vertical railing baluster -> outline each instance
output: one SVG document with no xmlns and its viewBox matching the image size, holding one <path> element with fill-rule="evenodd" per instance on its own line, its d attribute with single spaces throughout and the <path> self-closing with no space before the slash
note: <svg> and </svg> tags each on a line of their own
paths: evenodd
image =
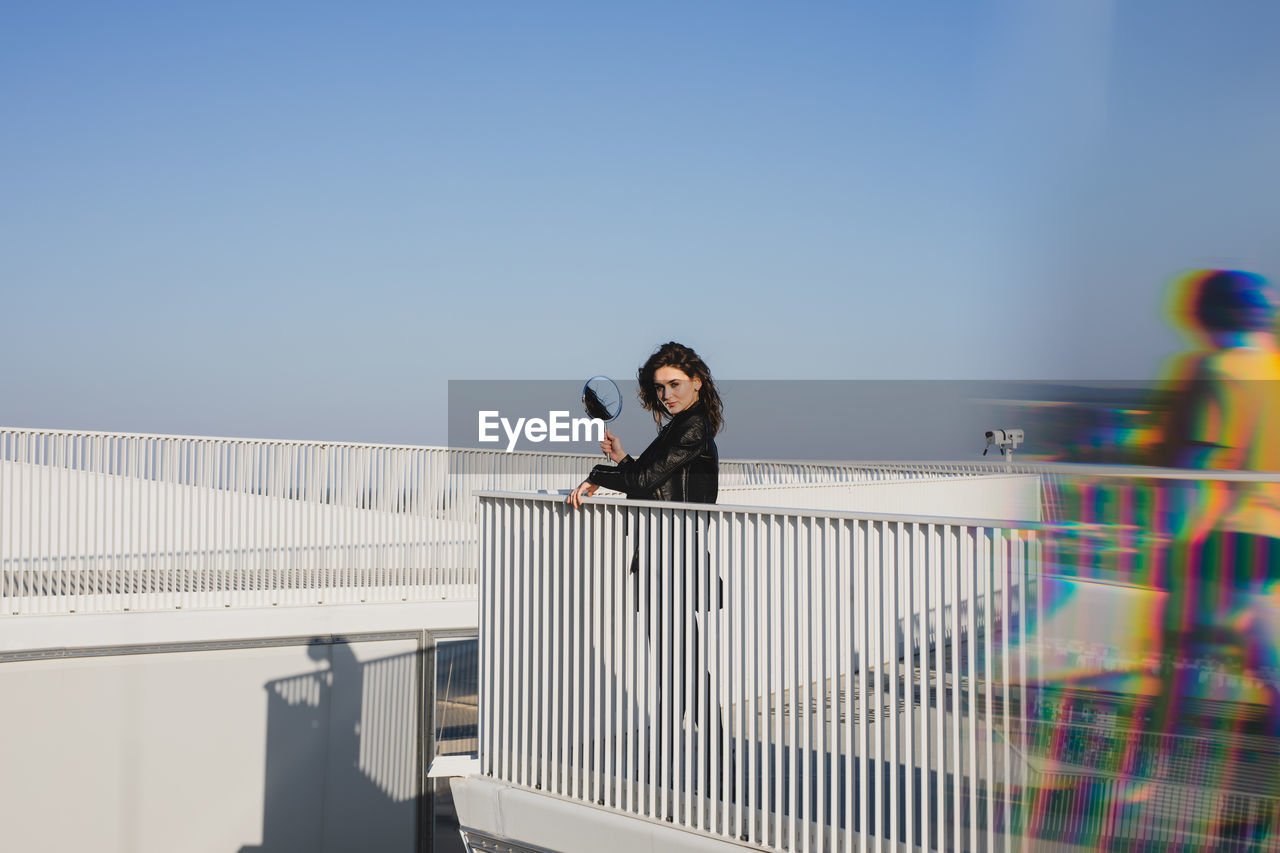
<svg viewBox="0 0 1280 853">
<path fill-rule="evenodd" d="M 642 701 L 640 712 L 640 745 L 637 768 L 642 780 L 643 814 L 654 819 L 660 815 L 657 800 L 660 740 L 660 702 L 657 696 L 657 685 L 661 672 L 654 646 L 660 621 L 654 581 L 660 568 L 657 564 L 656 549 L 656 518 L 651 507 L 637 511 L 637 540 L 639 547 L 638 580 L 640 595 L 638 610 L 636 643 L 644 650 L 643 665 L 638 658 L 637 675 L 641 685 Z"/>
<path fill-rule="evenodd" d="M 855 783 L 858 787 L 859 811 L 858 831 L 859 850 L 866 853 L 871 835 L 871 813 L 869 802 L 872 770 L 869 727 L 870 707 L 869 701 L 871 652 L 870 639 L 874 622 L 873 601 L 871 593 L 871 567 L 879 564 L 873 560 L 871 529 L 872 522 L 863 520 L 854 524 L 854 552 L 858 561 L 854 567 L 855 589 L 854 603 L 855 625 L 855 654 L 858 739 Z"/>
<path fill-rule="evenodd" d="M 500 689 L 495 699 L 498 708 L 500 779 L 507 781 L 513 780 L 512 763 L 512 707 L 510 662 L 514 661 L 512 627 L 514 600 L 514 592 L 512 564 L 516 530 L 515 501 L 507 499 L 501 503 L 503 529 L 511 532 L 503 537 L 497 574 L 499 585 L 496 591 L 502 603 L 501 613 L 503 642 L 501 647 L 502 675 Z"/>
<path fill-rule="evenodd" d="M 787 696 L 784 678 L 787 648 L 785 628 L 787 619 L 786 583 L 788 567 L 781 558 L 783 554 L 781 530 L 783 522 L 775 515 L 768 517 L 768 560 L 765 567 L 772 591 L 768 601 L 770 615 L 769 626 L 770 643 L 766 647 L 769 682 L 767 690 L 770 697 L 772 762 L 768 771 L 772 789 L 769 806 L 772 818 L 772 829 L 764 842 L 780 848 L 786 844 L 784 833 L 785 824 L 783 803 L 786 793 L 786 780 L 784 770 L 789 758 L 785 750 L 785 725 Z"/>
<path fill-rule="evenodd" d="M 676 810 L 677 818 L 685 825 L 696 825 L 693 813 L 694 785 L 703 786 L 696 772 L 701 742 L 695 735 L 695 728 L 701 729 L 698 718 L 702 710 L 696 706 L 696 682 L 700 679 L 695 675 L 696 659 L 694 620 L 697 607 L 694 590 L 693 550 L 691 516 L 685 510 L 673 511 L 673 524 L 676 528 L 672 556 L 674 579 L 679 596 L 676 607 L 676 614 L 679 621 L 679 664 L 680 682 L 676 687 L 681 697 L 678 718 L 681 722 L 679 742 L 682 759 L 679 763 L 683 779 L 676 783 L 682 791 L 681 806 Z"/>
<path fill-rule="evenodd" d="M 870 679 L 869 697 L 871 701 L 870 713 L 874 743 L 873 768 L 869 781 L 874 787 L 873 814 L 874 836 L 877 850 L 882 849 L 888 836 L 885 816 L 887 807 L 885 786 L 886 740 L 884 682 L 886 611 L 886 586 L 884 572 L 887 545 L 884 521 L 875 521 L 869 525 L 872 559 L 870 570 L 872 636 L 871 641 L 871 658 L 867 666 Z"/>
<path fill-rule="evenodd" d="M 547 589 L 552 565 L 547 556 L 548 531 L 551 514 L 555 508 L 547 504 L 534 504 L 534 516 L 526 537 L 530 542 L 530 586 L 529 605 L 531 609 L 530 640 L 532 651 L 532 718 L 530 722 L 532 771 L 527 783 L 538 790 L 547 788 L 547 765 L 550 760 L 548 732 L 550 717 L 548 705 L 548 688 L 552 666 L 548 656 L 551 648 L 549 641 L 548 622 L 551 616 L 550 603 Z"/>
<path fill-rule="evenodd" d="M 498 627 L 492 610 L 496 599 L 492 584 L 492 576 L 494 559 L 493 542 L 499 531 L 493 517 L 495 503 L 493 499 L 485 499 L 479 505 L 479 558 L 481 569 L 478 578 L 477 634 L 479 655 L 477 679 L 477 690 L 479 697 L 477 721 L 478 728 L 477 735 L 478 753 L 482 775 L 494 776 L 493 762 L 494 744 L 492 737 L 494 729 L 493 719 L 495 688 L 493 682 L 494 666 L 494 640 Z"/>
<path fill-rule="evenodd" d="M 743 701 L 749 704 L 750 714 L 747 727 L 746 832 L 748 843 L 766 844 L 769 821 L 767 806 L 772 779 L 767 770 L 769 754 L 767 747 L 771 699 L 768 690 L 767 663 L 769 659 L 768 613 L 767 608 L 769 583 L 765 553 L 765 533 L 761 512 L 748 515 L 750 526 L 743 536 L 750 546 L 749 583 L 744 592 L 751 604 L 752 618 L 750 638 L 752 651 L 750 689 Z"/>
<path fill-rule="evenodd" d="M 551 564 L 553 568 L 553 618 L 551 632 L 557 653 L 553 656 L 552 739 L 552 768 L 548 788 L 556 794 L 567 793 L 567 770 L 570 752 L 567 737 L 568 712 L 567 705 L 569 699 L 568 674 L 569 568 L 566 557 L 565 526 L 568 518 L 562 513 L 551 518 Z"/>
<path fill-rule="evenodd" d="M 886 714 L 887 718 L 886 733 L 888 747 L 887 780 L 889 812 L 886 837 L 892 847 L 902 841 L 899 829 L 901 814 L 897 771 L 904 759 L 903 752 L 900 746 L 898 721 L 900 660 L 905 660 L 901 645 L 902 633 L 899 620 L 904 616 L 900 607 L 903 576 L 902 522 L 885 523 L 886 538 L 884 563 L 887 582 L 889 619 L 884 633 L 889 645 L 887 657 L 888 671 L 886 675 L 889 687 Z"/>
<path fill-rule="evenodd" d="M 604 753 L 603 783 L 604 787 L 604 805 L 617 809 L 620 805 L 621 785 L 620 760 L 622 721 L 620 702 L 620 677 L 623 670 L 620 658 L 622 646 L 618 635 L 619 615 L 619 597 L 617 585 L 617 572 L 620 525 L 615 511 L 611 508 L 600 512 L 602 517 L 601 540 L 598 549 L 602 556 L 599 570 L 602 584 L 602 694 L 604 705 L 604 719 L 602 737 Z"/>
<path fill-rule="evenodd" d="M 950 536 L 942 525 L 931 525 L 931 568 L 933 595 L 933 629 L 935 657 L 933 664 L 935 703 L 934 772 L 936 776 L 935 819 L 937 842 L 934 846 L 939 850 L 947 849 L 948 839 L 952 838 L 948 821 L 948 802 L 951 792 L 946 783 L 948 765 L 946 716 L 948 703 L 946 682 L 951 676 L 947 624 L 945 575 L 949 564 Z"/>
<path fill-rule="evenodd" d="M 948 552 L 946 578 L 951 611 L 951 634 L 949 640 L 951 691 L 951 737 L 949 745 L 952 762 L 953 840 L 957 845 L 963 837 L 963 779 L 962 768 L 963 744 L 961 734 L 962 710 L 961 703 L 963 684 L 962 661 L 962 635 L 960 617 L 962 600 L 960 588 L 960 569 L 963 559 L 963 531 L 949 527 L 947 536 Z"/>
<path fill-rule="evenodd" d="M 625 760 L 628 768 L 627 779 L 628 788 L 626 806 L 628 811 L 637 814 L 644 813 L 645 769 L 647 765 L 647 741 L 645 735 L 647 723 L 647 667 L 643 666 L 641 631 L 643 626 L 640 615 L 641 599 L 642 568 L 635 564 L 643 537 L 641 529 L 641 513 L 637 510 L 627 508 L 624 512 L 624 526 L 630 537 L 630 542 L 624 540 L 620 566 L 624 588 L 624 616 L 626 651 L 626 705 L 627 715 Z M 636 570 L 634 575 L 630 572 L 634 566 Z"/>
<path fill-rule="evenodd" d="M 980 545 L 979 528 L 966 526 L 961 529 L 962 545 L 959 579 L 965 601 L 967 625 L 964 640 L 966 650 L 967 689 L 964 694 L 967 707 L 966 728 L 968 735 L 967 773 L 965 777 L 968 787 L 970 850 L 979 851 L 979 810 L 978 793 L 980 784 L 978 759 L 979 713 L 980 704 L 977 693 L 978 681 L 976 663 L 976 650 L 978 645 L 976 617 L 976 600 L 979 592 L 976 587 L 978 552 Z"/>
<path fill-rule="evenodd" d="M 994 851 L 996 835 L 995 810 L 995 798 L 997 791 L 997 782 L 995 770 L 994 743 L 995 738 L 993 704 L 994 683 L 993 634 L 996 628 L 992 604 L 994 588 L 995 541 L 998 531 L 986 527 L 982 532 L 982 543 L 978 573 L 983 583 L 980 612 L 983 618 L 981 637 L 983 642 L 983 689 L 985 720 L 982 728 L 986 767 L 985 788 L 987 850 Z"/>
<path fill-rule="evenodd" d="M 920 846 L 922 850 L 930 850 L 935 836 L 931 831 L 933 819 L 930 777 L 931 757 L 935 744 L 931 737 L 931 677 L 935 664 L 931 654 L 934 647 L 930 627 L 930 579 L 932 575 L 932 524 L 914 524 L 913 529 L 913 554 L 917 568 L 916 577 L 918 624 L 919 668 L 918 685 L 920 704 L 917 730 L 920 741 L 916 751 L 919 755 L 920 797 L 918 812 L 920 816 Z"/>
<path fill-rule="evenodd" d="M 590 717 L 589 734 L 590 752 L 588 797 L 600 805 L 605 805 L 603 767 L 605 746 L 602 680 L 605 653 L 603 628 L 604 602 L 602 595 L 602 554 L 601 545 L 603 508 L 595 504 L 589 504 L 584 513 L 584 521 L 589 522 L 587 532 L 589 539 L 584 570 L 590 592 L 590 603 L 585 620 L 588 627 L 587 660 L 589 664 L 589 697 Z"/>
</svg>

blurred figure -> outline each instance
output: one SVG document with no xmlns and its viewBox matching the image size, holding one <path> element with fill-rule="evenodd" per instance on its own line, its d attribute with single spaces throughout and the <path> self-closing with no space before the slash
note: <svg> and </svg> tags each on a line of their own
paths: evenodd
<svg viewBox="0 0 1280 853">
<path fill-rule="evenodd" d="M 1237 271 L 1207 271 L 1184 279 L 1186 313 L 1207 346 L 1178 358 L 1171 377 L 1172 400 L 1157 464 L 1188 468 L 1280 472 L 1280 351 L 1276 336 L 1277 299 L 1271 287 L 1260 275 Z M 1224 553 L 1235 557 L 1231 567 L 1240 571 L 1221 577 L 1234 585 L 1257 590 L 1274 558 L 1269 556 L 1280 537 L 1280 482 L 1226 482 L 1206 480 L 1189 501 L 1176 508 L 1174 532 L 1181 543 L 1202 548 L 1211 535 L 1217 543 L 1229 545 Z"/>
<path fill-rule="evenodd" d="M 1280 482 L 1201 480 L 1171 490 L 1170 530 L 1174 535 L 1162 628 L 1161 694 L 1153 706 L 1150 729 L 1172 750 L 1188 735 L 1207 736 L 1213 746 L 1199 770 L 1199 783 L 1243 804 L 1276 794 L 1274 767 L 1256 766 L 1261 756 L 1273 754 L 1280 731 L 1280 695 L 1277 691 L 1277 643 L 1280 637 L 1276 592 L 1280 571 Z M 1276 337 L 1277 297 L 1266 279 L 1253 273 L 1230 270 L 1197 271 L 1182 281 L 1181 312 L 1205 346 L 1180 358 L 1171 374 L 1171 405 L 1157 464 L 1202 469 L 1280 472 L 1280 351 Z M 1203 817 L 1210 825 L 1188 825 L 1189 833 L 1241 843 L 1256 842 L 1273 830 L 1274 815 L 1243 805 Z"/>
<path fill-rule="evenodd" d="M 1178 358 L 1168 379 L 1173 399 L 1157 464 L 1179 467 L 1233 470 L 1280 471 L 1280 443 L 1276 429 L 1280 425 L 1280 352 L 1276 338 L 1277 297 L 1267 281 L 1256 274 L 1237 271 L 1207 271 L 1185 277 L 1182 283 L 1181 312 L 1188 327 L 1206 346 Z M 1261 484 L 1232 490 L 1217 490 L 1194 517 L 1186 517 L 1182 535 L 1196 541 L 1214 528 L 1270 537 L 1280 536 L 1280 485 Z"/>
</svg>

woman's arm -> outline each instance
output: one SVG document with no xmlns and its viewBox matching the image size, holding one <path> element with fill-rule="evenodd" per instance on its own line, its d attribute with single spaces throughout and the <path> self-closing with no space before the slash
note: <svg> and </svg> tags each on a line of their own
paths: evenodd
<svg viewBox="0 0 1280 853">
<path fill-rule="evenodd" d="M 587 478 L 587 482 L 627 494 L 646 493 L 658 487 L 683 467 L 695 459 L 704 450 L 709 433 L 709 425 L 703 417 L 695 416 L 673 426 L 670 433 L 660 439 L 663 443 L 658 452 L 650 457 L 648 451 L 640 457 L 643 462 L 626 458 L 617 466 L 596 465 Z"/>
</svg>

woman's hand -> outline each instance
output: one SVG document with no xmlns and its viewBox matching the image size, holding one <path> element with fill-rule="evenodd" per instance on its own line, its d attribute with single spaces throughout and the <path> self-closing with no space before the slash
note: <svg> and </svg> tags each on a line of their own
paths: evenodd
<svg viewBox="0 0 1280 853">
<path fill-rule="evenodd" d="M 620 440 L 614 435 L 606 427 L 604 440 L 600 444 L 601 450 L 616 464 L 626 457 L 626 453 L 622 447 Z"/>
<path fill-rule="evenodd" d="M 587 481 L 584 481 L 570 493 L 566 501 L 572 508 L 579 509 L 582 505 L 582 500 L 593 495 L 599 487 Z"/>
</svg>

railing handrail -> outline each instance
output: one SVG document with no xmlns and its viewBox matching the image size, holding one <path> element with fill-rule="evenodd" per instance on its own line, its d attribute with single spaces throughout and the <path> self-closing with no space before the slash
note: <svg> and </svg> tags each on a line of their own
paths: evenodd
<svg viewBox="0 0 1280 853">
<path fill-rule="evenodd" d="M 904 469 L 950 471 L 966 467 L 975 472 L 989 472 L 993 474 L 1049 474 L 1115 478 L 1213 480 L 1259 482 L 1280 482 L 1280 471 L 1260 471 L 1178 468 L 1157 466 L 1033 461 L 1014 461 L 1009 464 L 998 458 L 987 461 L 963 460 L 784 460 L 721 459 L 721 464 L 795 465 L 799 466 L 886 469 Z"/>
<path fill-rule="evenodd" d="M 1000 458 L 971 460 L 870 460 L 723 458 L 720 464 L 735 466 L 799 466 L 815 468 L 936 471 L 943 474 L 966 468 L 965 472 L 1000 474 L 1049 474 L 1150 479 L 1218 480 L 1252 482 L 1280 482 L 1280 471 L 1233 471 L 1217 469 L 1190 469 L 1135 465 L 1108 465 L 1088 463 L 1025 461 L 1006 462 Z M 311 439 L 294 439 L 124 432 L 28 427 L 0 426 L 0 433 L 23 433 L 56 436 L 211 442 L 281 446 L 368 448 L 391 450 L 440 451 L 505 456 L 573 458 L 588 462 L 600 459 L 597 454 L 533 450 L 506 451 L 502 449 Z"/>
<path fill-rule="evenodd" d="M 278 446 L 365 448 L 392 450 L 462 452 L 508 456 L 549 456 L 594 459 L 599 454 L 524 450 L 507 451 L 499 448 L 477 448 L 440 445 L 425 445 L 306 439 L 289 439 L 181 434 L 144 433 L 0 426 L 0 433 L 25 433 L 39 435 L 73 437 L 87 437 L 179 441 L 203 441 L 236 444 L 256 444 Z"/>
<path fill-rule="evenodd" d="M 881 521 L 1009 530 L 1041 530 L 1052 529 L 1052 525 L 1029 522 L 996 523 L 992 519 L 836 510 L 821 510 L 754 505 L 634 500 L 628 500 L 620 505 L 642 509 L 668 509 L 720 513 L 747 513 L 755 515 L 771 515 L 809 519 L 818 518 L 865 521 Z M 473 494 L 479 499 L 528 500 L 536 502 L 565 502 L 565 496 L 539 493 L 478 490 Z M 616 507 L 621 504 L 615 498 L 584 498 L 585 504 L 598 504 Z"/>
<path fill-rule="evenodd" d="M 728 490 L 815 489 L 824 489 L 850 487 L 875 487 L 890 484 L 916 484 L 949 483 L 959 480 L 982 478 L 1002 479 L 1006 478 L 1038 476 L 1035 472 L 963 472 L 950 474 L 927 472 L 925 476 L 903 480 L 880 480 L 876 479 L 788 482 L 736 483 L 719 483 L 720 492 Z"/>
</svg>

